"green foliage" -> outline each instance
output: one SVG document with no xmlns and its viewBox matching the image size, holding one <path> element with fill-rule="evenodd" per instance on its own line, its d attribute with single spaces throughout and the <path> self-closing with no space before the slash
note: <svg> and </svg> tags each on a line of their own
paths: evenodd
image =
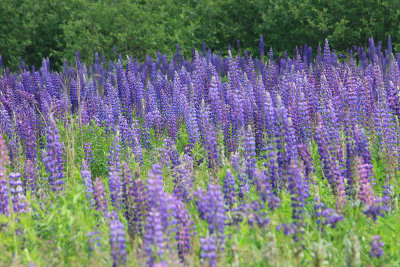
<svg viewBox="0 0 400 267">
<path fill-rule="evenodd" d="M 202 1 L 192 0 L 153 0 L 149 1 L 107 0 L 92 1 L 88 0 L 33 1 L 23 0 L 2 0 L 0 4 L 0 53 L 3 57 L 6 65 L 13 69 L 17 68 L 20 55 L 27 64 L 40 66 L 42 57 L 50 57 L 53 69 L 60 69 L 64 58 L 73 62 L 75 50 L 80 50 L 84 61 L 93 60 L 95 51 L 109 58 L 118 57 L 113 52 L 113 47 L 123 55 L 130 55 L 143 60 L 147 54 L 154 56 L 157 51 L 171 55 L 175 52 L 175 44 L 180 44 L 184 56 L 190 56 L 192 48 L 201 49 L 204 40 L 212 51 L 220 50 L 224 55 L 227 50 L 226 44 L 231 44 L 236 51 L 236 41 L 241 40 L 241 53 L 246 49 L 258 56 L 258 38 L 263 33 L 266 50 L 271 46 L 280 54 L 286 49 L 291 55 L 296 45 L 308 44 L 315 47 L 327 37 L 332 47 L 338 51 L 342 51 L 354 44 L 365 45 L 369 37 L 385 41 L 389 33 L 392 38 L 394 50 L 400 51 L 400 2 L 387 0 L 349 1 L 345 0 L 333 1 L 311 0 L 300 1 L 290 0 L 245 0 L 206 0 Z"/>
</svg>

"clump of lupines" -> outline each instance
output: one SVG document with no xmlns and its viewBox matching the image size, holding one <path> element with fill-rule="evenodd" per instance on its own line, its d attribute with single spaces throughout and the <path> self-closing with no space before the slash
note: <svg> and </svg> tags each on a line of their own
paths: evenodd
<svg viewBox="0 0 400 267">
<path fill-rule="evenodd" d="M 93 172 L 100 175 L 93 183 L 93 207 L 96 211 L 96 228 L 101 227 L 102 217 L 108 223 L 115 219 L 109 212 L 108 199 L 126 220 L 121 217 L 118 222 L 126 225 L 133 245 L 132 254 L 146 253 L 150 264 L 166 264 L 171 255 L 188 265 L 196 264 L 197 248 L 201 249 L 200 256 L 204 264 L 216 265 L 217 259 L 225 264 L 221 249 L 226 241 L 227 253 L 235 262 L 234 239 L 225 238 L 225 226 L 231 227 L 228 232 L 234 237 L 238 228 L 247 223 L 256 234 L 278 223 L 285 234 L 300 238 L 300 233 L 312 229 L 312 223 L 317 223 L 325 236 L 349 226 L 339 222 L 351 218 L 347 211 L 362 212 L 377 224 L 381 216 L 398 216 L 398 185 L 396 181 L 399 159 L 398 117 L 400 113 L 398 90 L 400 86 L 399 55 L 391 53 L 392 47 L 385 50 L 370 39 L 369 48 L 353 47 L 345 56 L 337 55 L 326 40 L 324 48 L 319 47 L 315 61 L 309 46 L 296 48 L 294 59 L 287 56 L 274 58 L 271 48 L 269 59 L 265 58 L 264 38 L 259 47 L 262 58 L 252 58 L 247 51 L 235 57 L 230 48 L 226 59 L 204 48 L 202 56 L 194 50 L 192 60 L 183 58 L 179 48 L 171 61 L 159 52 L 154 60 L 148 56 L 143 64 L 128 57 L 126 68 L 121 57 L 109 63 L 95 55 L 95 62 L 86 66 L 76 54 L 76 64 L 64 64 L 62 73 L 51 72 L 49 59 L 44 60 L 41 68 L 36 70 L 20 63 L 20 72 L 2 71 L 0 79 L 0 131 L 5 137 L 0 139 L 0 213 L 8 215 L 23 207 L 13 203 L 23 198 L 19 175 L 8 181 L 8 173 L 24 170 L 24 189 L 31 192 L 35 215 L 38 201 L 46 214 L 46 197 L 52 194 L 46 187 L 46 179 L 37 179 L 45 167 L 50 186 L 55 192 L 64 187 L 70 190 L 75 184 L 76 163 L 84 159 Z M 102 185 L 107 182 L 101 157 L 93 164 L 94 133 L 104 133 L 101 138 L 114 139 L 110 155 L 108 189 Z M 349 265 L 355 265 L 361 253 L 352 235 Z M 193 234 L 191 216 L 197 219 L 197 211 L 206 227 L 198 227 L 204 240 Z M 155 162 L 165 167 L 165 185 L 160 166 L 155 165 L 147 179 L 139 180 L 139 173 Z M 380 254 L 381 241 L 374 238 L 372 258 Z M 209 177 L 211 182 L 207 192 L 195 191 L 194 187 L 204 185 Z M 159 140 L 168 138 L 160 155 L 155 155 Z M 279 216 L 291 204 L 292 222 L 286 217 Z M 126 166 L 122 165 L 123 159 L 136 168 L 135 178 Z M 84 154 L 74 151 L 75 141 L 83 145 Z M 85 185 L 90 179 L 85 165 L 82 171 Z M 312 205 L 316 214 L 304 221 Z M 203 159 L 208 161 L 211 171 L 203 169 Z M 81 131 L 80 135 L 71 136 L 71 129 Z M 307 191 L 321 200 L 307 198 Z M 183 157 L 177 152 L 186 145 Z M 375 235 L 381 227 L 371 227 Z M 308 258 L 307 250 L 298 256 Z M 96 143 L 96 158 L 101 151 Z M 197 200 L 198 211 L 191 209 Z M 231 166 L 225 160 L 230 156 Z M 305 221 L 311 227 L 304 228 Z M 21 202 L 28 204 L 28 198 Z"/>
</svg>

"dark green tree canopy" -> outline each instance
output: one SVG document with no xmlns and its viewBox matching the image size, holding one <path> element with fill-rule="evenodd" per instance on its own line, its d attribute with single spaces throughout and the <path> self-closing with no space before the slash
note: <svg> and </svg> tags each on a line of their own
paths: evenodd
<svg viewBox="0 0 400 267">
<path fill-rule="evenodd" d="M 226 45 L 231 43 L 233 50 L 237 49 L 237 40 L 240 40 L 241 52 L 246 49 L 258 56 L 258 40 L 262 33 L 266 49 L 273 46 L 275 53 L 282 54 L 286 50 L 291 54 L 297 45 L 307 44 L 315 47 L 327 37 L 332 47 L 341 52 L 353 44 L 365 45 L 369 37 L 373 37 L 377 40 L 386 40 L 391 35 L 395 52 L 400 49 L 400 1 L 384 0 L 340 0 L 336 1 L 316 0 L 192 0 L 153 0 L 149 1 L 113 0 L 35 0 L 2 0 L 0 4 L 0 53 L 4 60 L 5 65 L 13 69 L 17 68 L 20 56 L 28 65 L 40 65 L 43 57 L 50 57 L 53 69 L 59 69 L 62 65 L 63 59 L 72 60 L 76 50 L 80 50 L 83 60 L 93 60 L 95 51 L 108 57 L 113 56 L 113 47 L 122 55 L 131 55 L 143 60 L 147 54 L 153 55 L 157 52 L 173 54 L 176 44 L 180 44 L 183 54 L 189 57 L 192 48 L 200 49 L 205 41 L 208 48 L 214 51 L 220 50 L 224 54 L 227 49 Z"/>
</svg>

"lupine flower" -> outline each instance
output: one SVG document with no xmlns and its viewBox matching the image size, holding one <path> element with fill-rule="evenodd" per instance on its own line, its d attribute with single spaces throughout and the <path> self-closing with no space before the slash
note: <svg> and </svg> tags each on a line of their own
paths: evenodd
<svg viewBox="0 0 400 267">
<path fill-rule="evenodd" d="M 7 182 L 7 180 L 1 179 L 0 180 L 0 214 L 8 215 L 9 211 L 9 192 Z"/>
<path fill-rule="evenodd" d="M 111 203 L 115 209 L 119 209 L 122 208 L 122 199 L 123 201 L 122 194 L 122 186 L 120 173 L 118 172 L 114 169 L 113 168 L 109 174 L 109 186 Z"/>
<path fill-rule="evenodd" d="M 194 163 L 192 163 L 192 159 L 188 156 L 186 156 L 185 159 L 186 161 L 181 163 L 180 165 L 175 166 L 173 170 L 172 169 L 174 180 L 173 178 L 174 185 L 174 189 L 173 191 L 176 196 L 181 199 L 185 202 L 188 202 L 190 199 L 190 194 L 192 190 L 193 182 L 193 174 L 190 165 Z"/>
<path fill-rule="evenodd" d="M 91 173 L 86 162 L 84 161 L 83 160 L 81 171 L 81 175 L 84 186 L 85 184 L 86 190 L 86 196 L 92 207 L 94 206 L 93 191 L 93 186 L 92 182 Z"/>
<path fill-rule="evenodd" d="M 63 153 L 60 141 L 59 142 L 60 137 L 54 120 L 52 118 L 50 121 L 47 137 L 47 149 L 44 153 L 43 160 L 47 172 L 49 176 L 49 183 L 51 187 L 52 191 L 56 192 L 64 189 L 64 166 Z"/>
<path fill-rule="evenodd" d="M 209 111 L 204 101 L 202 101 L 201 106 L 200 113 L 202 134 L 203 141 L 206 148 L 207 149 L 209 164 L 211 168 L 216 168 L 219 162 L 218 153 L 216 134 L 214 130 L 214 128 L 210 122 L 209 113 Z"/>
<path fill-rule="evenodd" d="M 226 218 L 224 206 L 223 197 L 220 186 L 216 185 L 209 184 L 208 189 L 206 193 L 201 194 L 199 200 L 196 202 L 198 210 L 200 214 L 200 218 L 207 221 L 210 233 L 216 235 L 217 246 L 218 250 L 223 250 L 225 241 L 225 222 Z"/>
<path fill-rule="evenodd" d="M 251 179 L 252 181 L 254 171 L 256 170 L 256 160 L 255 155 L 256 157 L 255 149 L 255 145 L 254 136 L 252 132 L 251 126 L 249 125 L 246 132 L 245 133 L 244 143 L 245 151 L 245 163 L 246 173 L 250 181 Z"/>
<path fill-rule="evenodd" d="M 216 265 L 216 253 L 215 238 L 212 236 L 211 236 L 207 238 L 202 238 L 200 239 L 201 247 L 201 251 L 200 256 L 202 260 L 202 264 L 205 265 L 207 261 L 208 262 L 208 266 L 211 267 L 215 267 Z"/>
<path fill-rule="evenodd" d="M 9 180 L 11 199 L 14 212 L 19 213 L 27 212 L 26 211 L 26 207 L 25 198 L 22 181 L 21 180 L 21 174 L 19 173 L 10 173 L 9 176 Z"/>
<path fill-rule="evenodd" d="M 383 251 L 382 246 L 383 248 L 384 244 L 381 240 L 381 237 L 379 236 L 373 236 L 372 239 L 371 243 L 371 247 L 372 247 L 369 253 L 370 257 L 375 258 L 379 258 L 383 255 Z"/>
<path fill-rule="evenodd" d="M 26 191 L 30 190 L 33 193 L 35 193 L 37 188 L 36 183 L 36 178 L 35 167 L 32 161 L 31 160 L 27 160 L 25 164 L 24 173 L 24 182 L 25 182 L 24 186 Z"/>
<path fill-rule="evenodd" d="M 189 213 L 185 207 L 184 203 L 179 199 L 174 196 L 170 196 L 169 199 L 170 211 L 173 215 L 175 219 L 175 224 L 172 226 L 176 229 L 175 238 L 177 242 L 178 252 L 178 256 L 183 263 L 185 261 L 185 257 L 190 251 L 192 247 L 191 240 L 192 236 L 194 233 L 194 224 Z"/>
<path fill-rule="evenodd" d="M 139 179 L 139 174 L 137 171 L 131 187 L 129 188 L 127 210 L 126 214 L 128 223 L 128 228 L 129 234 L 132 239 L 136 236 L 142 236 L 146 218 L 149 209 L 148 198 L 148 193 L 145 188 L 141 179 Z"/>
<path fill-rule="evenodd" d="M 107 215 L 108 213 L 108 204 L 104 188 L 103 184 L 100 178 L 98 177 L 97 177 L 94 182 L 93 195 L 95 202 L 95 206 L 96 210 L 104 215 Z"/>
<path fill-rule="evenodd" d="M 308 189 L 308 185 L 304 178 L 301 174 L 296 163 L 293 159 L 289 167 L 288 174 L 288 179 L 289 189 L 291 194 L 292 206 L 293 211 L 292 212 L 292 216 L 299 231 L 302 231 L 302 229 L 304 222 L 305 205 L 305 201 L 309 195 Z M 299 238 L 295 234 L 294 239 L 296 240 Z"/>
<path fill-rule="evenodd" d="M 146 254 L 149 258 L 148 264 L 151 266 L 156 261 L 164 261 L 163 257 L 165 246 L 166 236 L 165 236 L 168 226 L 168 217 L 167 196 L 163 188 L 163 179 L 160 165 L 154 164 L 151 171 L 149 172 L 147 181 L 148 185 L 149 205 L 149 210 L 146 222 L 145 228 L 144 241 Z"/>
<path fill-rule="evenodd" d="M 374 198 L 373 190 L 368 180 L 368 177 L 367 170 L 364 164 L 360 164 L 358 169 L 359 181 L 359 186 L 360 188 L 357 197 L 361 200 L 364 205 L 369 205 L 373 204 L 374 200 L 375 196 Z"/>
<path fill-rule="evenodd" d="M 113 267 L 115 267 L 119 265 L 122 265 L 126 263 L 127 252 L 126 251 L 126 244 L 124 226 L 120 221 L 118 218 L 118 214 L 114 212 L 113 218 L 110 222 L 110 242 L 111 256 L 113 263 Z"/>
<path fill-rule="evenodd" d="M 336 213 L 335 212 L 333 209 L 326 209 L 322 211 L 322 216 L 325 217 L 324 225 L 329 225 L 332 227 L 330 228 L 335 228 L 337 223 L 342 220 L 343 220 L 343 216 Z"/>
<path fill-rule="evenodd" d="M 224 183 L 224 190 L 223 188 L 224 198 L 225 204 L 231 209 L 236 202 L 236 184 L 235 179 L 230 170 L 231 169 L 228 169 L 225 176 Z"/>
<path fill-rule="evenodd" d="M 93 151 L 92 144 L 90 143 L 86 143 L 84 144 L 85 160 L 89 165 L 93 163 L 94 161 Z"/>
<path fill-rule="evenodd" d="M 148 265 L 152 266 L 158 261 L 164 262 L 163 256 L 164 252 L 165 244 L 162 219 L 160 212 L 155 209 L 151 209 L 148 214 L 146 221 L 145 232 L 144 237 L 145 249 L 146 253 L 149 257 Z"/>
<path fill-rule="evenodd" d="M 259 193 L 263 201 L 268 203 L 268 206 L 272 211 L 280 206 L 280 199 L 272 192 L 271 187 L 264 172 L 257 170 L 255 173 L 255 182 L 257 190 Z"/>
<path fill-rule="evenodd" d="M 120 138 L 118 134 L 117 134 L 114 139 L 113 143 L 110 149 L 109 160 L 108 164 L 108 168 L 109 172 L 115 171 L 118 175 L 121 169 L 120 164 L 120 150 L 121 152 L 120 145 Z"/>
<path fill-rule="evenodd" d="M 367 206 L 364 210 L 364 215 L 365 213 L 368 217 L 372 217 L 373 220 L 376 221 L 378 217 L 379 216 L 384 217 L 385 213 L 388 211 L 388 207 L 386 206 L 382 198 L 379 198 L 374 201 L 374 202 Z"/>
<path fill-rule="evenodd" d="M 99 232 L 97 229 L 96 231 L 92 231 L 88 233 L 89 248 L 90 254 L 94 250 L 96 246 L 99 247 L 101 246 Z"/>
</svg>

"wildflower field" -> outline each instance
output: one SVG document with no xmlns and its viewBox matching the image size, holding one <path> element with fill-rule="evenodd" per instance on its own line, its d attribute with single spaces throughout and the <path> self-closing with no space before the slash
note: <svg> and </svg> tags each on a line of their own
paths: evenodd
<svg viewBox="0 0 400 267">
<path fill-rule="evenodd" d="M 26 66 L 22 61 L 15 73 L 0 65 L 0 266 L 400 266 L 400 215 L 398 211 L 400 151 L 400 54 L 393 53 L 390 36 L 386 47 L 370 38 L 368 47 L 353 46 L 345 55 L 331 51 L 327 39 L 323 48 L 299 47 L 294 58 L 274 56 L 272 48 L 264 55 L 264 43 L 261 36 L 258 56 L 253 58 L 246 52 L 237 55 L 229 50 L 227 58 L 213 53 L 205 47 L 188 58 L 183 58 L 178 45 L 173 58 L 160 54 L 141 63 L 129 56 L 107 59 L 96 54 L 94 62 L 81 62 L 78 51 L 73 62 L 64 62 L 63 71 L 53 73 L 50 60 L 44 59 L 41 67 Z"/>
</svg>

